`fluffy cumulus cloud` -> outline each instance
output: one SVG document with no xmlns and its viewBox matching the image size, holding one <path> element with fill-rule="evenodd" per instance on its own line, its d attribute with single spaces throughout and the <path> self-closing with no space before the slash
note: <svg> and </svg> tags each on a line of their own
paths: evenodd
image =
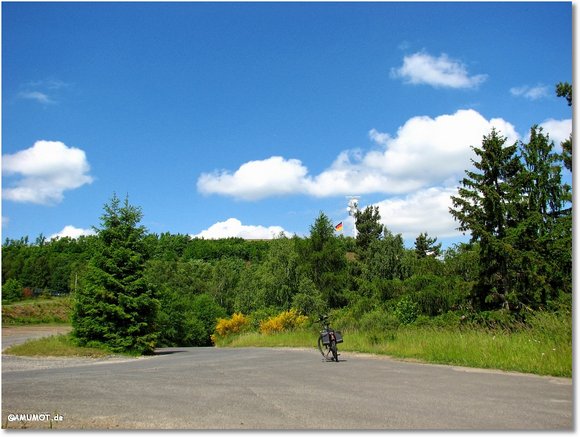
<svg viewBox="0 0 580 437">
<path fill-rule="evenodd" d="M 548 133 L 550 138 L 556 146 L 560 146 L 561 143 L 569 138 L 572 131 L 572 119 L 558 120 L 552 119 L 548 119 L 543 122 L 540 125 L 543 129 L 545 133 Z"/>
<path fill-rule="evenodd" d="M 216 172 L 209 174 L 202 174 L 198 180 L 197 185 L 199 191 L 204 194 L 218 194 L 227 195 L 247 200 L 255 200 L 272 196 L 289 194 L 303 191 L 307 170 L 299 160 L 293 159 L 286 160 L 282 157 L 275 156 L 264 160 L 252 161 L 242 164 L 239 169 L 233 173 L 226 171 Z"/>
<path fill-rule="evenodd" d="M 76 239 L 82 236 L 94 235 L 95 231 L 91 229 L 87 229 L 77 228 L 71 225 L 67 225 L 59 232 L 50 236 L 49 239 L 53 239 L 66 238 L 66 237 Z"/>
<path fill-rule="evenodd" d="M 17 180 L 2 191 L 4 199 L 17 202 L 47 205 L 59 203 L 63 200 L 65 191 L 75 189 L 92 182 L 93 178 L 89 175 L 90 167 L 84 151 L 80 149 L 66 146 L 64 143 L 55 141 L 37 141 L 32 147 L 15 153 L 2 156 L 2 170 L 5 176 L 20 176 Z"/>
<path fill-rule="evenodd" d="M 516 141 L 519 137 L 513 125 L 500 118 L 488 120 L 474 110 L 460 110 L 453 114 L 439 116 L 434 118 L 423 116 L 412 118 L 399 128 L 395 137 L 386 137 L 382 143 L 383 150 L 370 152 L 363 158 L 365 167 L 389 175 L 393 184 L 402 184 L 411 180 L 417 182 L 418 187 L 437 185 L 451 177 L 456 177 L 463 174 L 473 156 L 471 146 L 480 146 L 484 135 L 489 134 L 494 127 L 511 142 Z M 370 131 L 371 138 L 377 138 L 376 132 Z"/>
<path fill-rule="evenodd" d="M 216 239 L 234 237 L 249 239 L 272 239 L 277 237 L 282 233 L 287 236 L 291 235 L 281 227 L 277 226 L 264 227 L 264 226 L 243 225 L 240 220 L 234 218 L 230 218 L 225 221 L 216 223 L 198 234 L 191 236 L 195 238 Z"/>
<path fill-rule="evenodd" d="M 429 187 L 404 197 L 389 199 L 377 203 L 382 221 L 390 231 L 396 234 L 400 233 L 406 239 L 414 239 L 421 233 L 427 232 L 431 236 L 443 238 L 461 235 L 456 229 L 458 225 L 450 214 L 449 209 L 452 205 L 451 196 L 457 195 L 457 187 Z"/>
<path fill-rule="evenodd" d="M 500 118 L 488 120 L 475 110 L 460 110 L 453 114 L 443 115 L 434 118 L 423 116 L 411 118 L 393 135 L 372 129 L 368 135 L 378 148 L 369 151 L 353 150 L 341 152 L 330 166 L 318 175 L 310 175 L 300 160 L 274 157 L 259 161 L 252 161 L 241 165 L 239 169 L 233 172 L 226 171 L 203 174 L 198 180 L 198 190 L 205 194 L 219 194 L 247 200 L 253 200 L 267 197 L 294 194 L 302 194 L 319 197 L 355 194 L 383 193 L 393 195 L 401 195 L 427 187 L 444 185 L 451 179 L 456 179 L 464 174 L 464 170 L 468 168 L 473 154 L 471 146 L 480 146 L 484 135 L 489 134 L 494 127 L 512 143 L 519 138 L 512 124 Z"/>
<path fill-rule="evenodd" d="M 451 58 L 445 54 L 435 57 L 425 52 L 419 52 L 404 57 L 402 67 L 391 69 L 391 77 L 403 79 L 404 82 L 415 85 L 422 84 L 429 85 L 435 87 L 454 88 L 458 89 L 463 88 L 476 88 L 487 79 L 487 75 L 482 74 L 474 75 L 469 75 L 466 66 L 461 62 Z"/>
</svg>

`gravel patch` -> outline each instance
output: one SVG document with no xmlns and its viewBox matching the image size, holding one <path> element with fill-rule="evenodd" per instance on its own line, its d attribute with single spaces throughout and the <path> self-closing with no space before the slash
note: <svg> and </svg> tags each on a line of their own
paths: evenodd
<svg viewBox="0 0 580 437">
<path fill-rule="evenodd" d="M 54 368 L 62 368 L 114 363 L 127 362 L 138 360 L 152 358 L 146 357 L 128 358 L 124 356 L 111 356 L 100 358 L 70 357 L 65 358 L 57 357 L 26 357 L 7 355 L 2 355 L 2 372 L 12 372 L 27 371 Z"/>
<path fill-rule="evenodd" d="M 2 372 L 15 372 L 37 370 L 53 368 L 75 367 L 99 364 L 126 362 L 150 358 L 152 357 L 129 357 L 121 355 L 111 355 L 99 358 L 83 357 L 49 357 L 51 356 L 28 357 L 9 355 L 2 352 Z M 7 347 L 17 344 L 21 344 L 30 339 L 34 339 L 49 336 L 68 333 L 73 329 L 69 326 L 59 326 L 34 325 L 30 326 L 26 326 L 2 327 L 2 348 L 3 352 Z"/>
</svg>

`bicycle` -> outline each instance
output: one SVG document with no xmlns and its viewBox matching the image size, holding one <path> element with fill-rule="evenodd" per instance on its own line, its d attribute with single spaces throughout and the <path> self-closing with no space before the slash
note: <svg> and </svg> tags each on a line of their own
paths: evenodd
<svg viewBox="0 0 580 437">
<path fill-rule="evenodd" d="M 328 325 L 328 316 L 321 316 L 318 322 L 322 324 L 323 328 L 320 332 L 320 335 L 318 339 L 318 348 L 324 359 L 328 361 L 339 361 L 338 356 L 339 356 L 338 351 L 337 344 L 343 342 L 341 331 L 336 331 Z"/>
</svg>

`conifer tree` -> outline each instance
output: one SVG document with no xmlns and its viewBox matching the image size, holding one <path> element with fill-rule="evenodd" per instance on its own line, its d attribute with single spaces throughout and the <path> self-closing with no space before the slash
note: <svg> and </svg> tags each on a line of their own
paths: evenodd
<svg viewBox="0 0 580 437">
<path fill-rule="evenodd" d="M 356 242 L 362 256 L 366 258 L 366 253 L 365 253 L 373 241 L 379 240 L 382 236 L 384 227 L 380 221 L 381 219 L 378 206 L 368 206 L 362 211 L 357 211 L 355 214 L 355 218 L 357 231 Z"/>
<path fill-rule="evenodd" d="M 416 255 L 420 258 L 424 258 L 428 256 L 436 257 L 440 255 L 442 243 L 436 244 L 438 238 L 432 238 L 428 237 L 428 232 L 422 233 L 416 238 L 415 245 L 415 251 Z"/>
<path fill-rule="evenodd" d="M 562 148 L 563 152 L 562 154 L 565 167 L 572 172 L 572 134 L 570 134 L 569 138 L 562 142 Z M 571 107 L 573 102 L 572 85 L 567 82 L 561 82 L 556 85 L 556 93 L 558 97 L 565 97 L 569 106 Z"/>
<path fill-rule="evenodd" d="M 123 206 L 115 194 L 109 204 L 105 205 L 101 221 L 102 229 L 96 229 L 97 235 L 96 246 L 85 275 L 80 282 L 75 298 L 73 318 L 73 332 L 81 345 L 104 345 L 114 352 L 129 352 L 145 354 L 153 351 L 156 342 L 155 319 L 158 304 L 144 278 L 144 272 L 146 257 L 144 241 L 145 228 L 138 225 L 142 217 L 141 209 L 131 206 L 126 198 Z"/>
<path fill-rule="evenodd" d="M 540 127 L 532 126 L 529 143 L 521 143 L 520 148 L 523 167 L 519 180 L 522 197 L 518 212 L 518 222 L 513 232 L 512 243 L 517 252 L 513 263 L 518 279 L 516 285 L 520 301 L 525 304 L 534 306 L 546 304 L 548 298 L 556 296 L 564 284 L 555 279 L 562 277 L 571 262 L 571 228 L 565 230 L 569 222 L 564 205 L 567 197 L 568 187 L 562 184 L 561 177 L 560 155 L 554 152 L 554 145 Z"/>
<path fill-rule="evenodd" d="M 508 267 L 511 250 L 507 237 L 509 228 L 513 226 L 516 215 L 514 208 L 519 202 L 520 194 L 515 180 L 521 170 L 521 163 L 516 155 L 517 145 L 505 146 L 506 140 L 494 128 L 488 136 L 484 136 L 481 148 L 472 147 L 479 160 L 471 160 L 477 171 L 466 171 L 466 176 L 461 182 L 462 186 L 458 191 L 458 196 L 451 196 L 453 207 L 449 211 L 460 224 L 458 230 L 471 232 L 471 241 L 480 243 L 480 263 L 479 279 L 474 289 L 474 303 L 478 308 L 485 309 L 501 306 L 509 306 L 511 287 Z"/>
<path fill-rule="evenodd" d="M 342 306 L 345 302 L 342 294 L 346 281 L 344 277 L 344 267 L 346 263 L 344 250 L 335 234 L 335 228 L 328 216 L 321 212 L 310 227 L 310 237 L 298 246 L 298 253 L 302 263 L 301 274 L 310 278 L 316 287 L 321 293 L 328 307 L 333 308 Z"/>
</svg>

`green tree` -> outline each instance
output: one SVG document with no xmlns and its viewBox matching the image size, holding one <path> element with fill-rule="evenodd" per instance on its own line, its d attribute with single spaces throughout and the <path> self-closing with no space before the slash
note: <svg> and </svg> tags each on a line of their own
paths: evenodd
<svg viewBox="0 0 580 437">
<path fill-rule="evenodd" d="M 19 280 L 13 278 L 9 278 L 2 286 L 2 303 L 5 304 L 14 302 L 22 299 L 23 294 L 22 293 L 24 288 Z"/>
<path fill-rule="evenodd" d="M 90 262 L 75 297 L 73 317 L 73 333 L 81 345 L 101 344 L 116 352 L 151 353 L 155 346 L 157 337 L 155 323 L 158 303 L 144 278 L 144 272 L 146 260 L 144 242 L 145 228 L 138 225 L 143 216 L 140 208 L 131 206 L 127 197 L 123 205 L 115 194 L 109 204 L 104 205 L 104 213 L 101 218 L 101 229 L 96 229 L 98 248 Z"/>
<path fill-rule="evenodd" d="M 213 272 L 212 289 L 212 294 L 219 305 L 226 309 L 227 314 L 234 313 L 234 305 L 236 292 L 244 267 L 244 260 L 237 258 L 228 258 L 217 260 L 214 266 Z"/>
<path fill-rule="evenodd" d="M 367 250 L 373 241 L 380 239 L 383 233 L 384 226 L 380 223 L 381 218 L 378 206 L 368 206 L 362 211 L 357 211 L 355 214 L 355 220 L 357 232 L 356 241 L 358 247 L 361 255 L 365 258 Z"/>
<path fill-rule="evenodd" d="M 321 211 L 310 229 L 310 237 L 305 240 L 294 239 L 301 264 L 298 273 L 298 277 L 306 276 L 312 280 L 316 288 L 321 292 L 328 307 L 333 308 L 342 306 L 346 303 L 343 293 L 346 282 L 346 266 L 345 247 L 336 236 L 331 220 Z"/>
<path fill-rule="evenodd" d="M 286 310 L 290 309 L 293 295 L 295 294 L 298 287 L 298 255 L 294 247 L 294 240 L 289 239 L 282 235 L 278 236 L 280 237 L 271 241 L 270 249 L 264 261 L 259 266 L 257 270 L 260 292 L 264 297 L 266 306 L 275 308 L 279 310 Z"/>
<path fill-rule="evenodd" d="M 568 170 L 572 171 L 572 134 L 570 134 L 569 138 L 562 143 L 564 165 Z M 565 97 L 568 103 L 568 106 L 572 106 L 573 97 L 572 96 L 572 85 L 567 82 L 561 82 L 556 85 L 556 93 L 558 97 Z"/>
<path fill-rule="evenodd" d="M 302 277 L 299 282 L 298 287 L 298 292 L 293 296 L 292 303 L 292 308 L 298 310 L 300 314 L 302 314 L 314 317 L 325 313 L 326 307 L 322 294 L 316 287 L 314 283 L 308 277 Z"/>
<path fill-rule="evenodd" d="M 429 238 L 427 232 L 421 234 L 416 238 L 415 245 L 415 251 L 416 255 L 420 258 L 424 258 L 428 256 L 436 257 L 440 255 L 441 251 L 441 243 L 436 244 L 438 238 Z"/>
<path fill-rule="evenodd" d="M 516 180 L 521 171 L 521 164 L 516 154 L 517 144 L 505 146 L 507 139 L 493 129 L 489 135 L 484 136 L 481 148 L 472 147 L 479 160 L 472 160 L 475 171 L 468 170 L 459 187 L 458 196 L 451 196 L 453 206 L 449 211 L 460 224 L 459 230 L 471 233 L 471 241 L 480 243 L 480 264 L 479 277 L 474 289 L 474 303 L 477 308 L 484 309 L 505 306 L 509 306 L 511 287 L 508 271 L 510 258 L 512 250 L 507 239 L 509 229 L 516 219 L 515 205 L 519 204 L 520 194 Z"/>
<path fill-rule="evenodd" d="M 226 316 L 225 310 L 219 305 L 215 301 L 210 295 L 204 293 L 195 297 L 191 305 L 191 315 L 195 318 L 200 321 L 203 328 L 203 335 L 192 338 L 193 342 L 193 346 L 211 346 L 211 335 L 215 330 L 218 318 L 222 318 Z"/>
<path fill-rule="evenodd" d="M 558 97 L 565 97 L 568 103 L 568 106 L 572 106 L 573 97 L 572 96 L 572 85 L 567 82 L 561 82 L 556 85 L 556 93 Z"/>
<path fill-rule="evenodd" d="M 569 238 L 569 247 L 560 247 L 559 242 L 564 238 L 562 225 L 567 222 L 563 209 L 567 194 L 567 187 L 563 186 L 561 176 L 560 156 L 553 152 L 554 145 L 538 126 L 532 126 L 529 143 L 521 143 L 521 155 L 523 166 L 519 181 L 523 195 L 517 211 L 517 223 L 511 233 L 512 245 L 516 251 L 512 263 L 513 274 L 517 277 L 512 281 L 517 289 L 518 297 L 521 303 L 534 307 L 546 304 L 548 297 L 556 297 L 560 284 L 555 288 L 552 278 L 561 277 L 556 273 L 571 266 L 571 259 L 563 262 L 571 253 L 571 228 Z"/>
<path fill-rule="evenodd" d="M 403 279 L 405 275 L 403 265 L 404 254 L 405 252 L 402 235 L 401 234 L 393 235 L 385 226 L 383 238 L 372 241 L 369 247 L 369 254 L 366 261 L 367 267 L 367 274 L 370 279 L 376 278 L 385 280 L 398 279 Z"/>
<path fill-rule="evenodd" d="M 259 278 L 260 266 L 256 264 L 248 264 L 241 273 L 234 297 L 233 307 L 235 312 L 240 312 L 247 314 L 266 307 L 266 302 L 263 288 Z"/>
<path fill-rule="evenodd" d="M 476 282 L 479 276 L 479 245 L 473 244 L 459 243 L 461 244 L 456 244 L 446 250 L 444 253 L 445 276 L 456 276 L 466 283 L 472 283 Z"/>
</svg>

